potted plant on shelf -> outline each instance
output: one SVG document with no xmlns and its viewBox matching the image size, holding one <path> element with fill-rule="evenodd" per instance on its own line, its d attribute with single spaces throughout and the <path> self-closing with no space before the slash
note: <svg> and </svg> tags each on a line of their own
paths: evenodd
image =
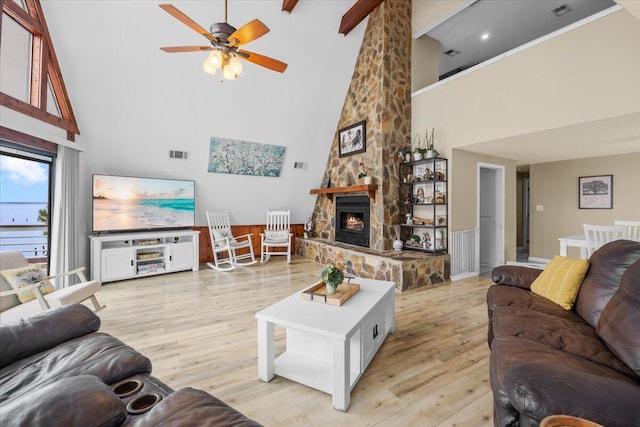
<svg viewBox="0 0 640 427">
<path fill-rule="evenodd" d="M 399 150 L 399 155 L 401 163 L 402 162 L 407 162 L 411 161 L 411 151 L 404 148 L 403 148 Z"/>
<path fill-rule="evenodd" d="M 414 161 L 417 161 L 423 159 L 424 156 L 427 151 L 427 149 L 420 147 L 415 147 L 413 157 L 414 155 Z"/>
<path fill-rule="evenodd" d="M 426 158 L 430 158 L 437 157 L 439 156 L 439 152 L 434 148 L 434 128 L 431 128 L 426 131 L 426 139 L 427 145 Z"/>
<path fill-rule="evenodd" d="M 321 273 L 321 278 L 325 284 L 327 294 L 334 294 L 338 286 L 343 282 L 344 278 L 344 274 L 338 267 L 333 264 L 329 263 L 324 266 Z"/>
<path fill-rule="evenodd" d="M 359 165 L 360 170 L 358 176 L 359 179 L 363 179 L 364 185 L 368 185 L 372 183 L 372 177 L 368 175 L 368 169 L 366 168 L 365 167 L 363 162 L 360 162 Z"/>
</svg>

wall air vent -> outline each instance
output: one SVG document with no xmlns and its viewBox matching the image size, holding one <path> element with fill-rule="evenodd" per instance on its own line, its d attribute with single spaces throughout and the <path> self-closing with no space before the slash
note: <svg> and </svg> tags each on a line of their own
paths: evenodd
<svg viewBox="0 0 640 427">
<path fill-rule="evenodd" d="M 564 4 L 552 10 L 553 13 L 558 17 L 568 13 L 572 10 L 567 4 Z"/>
<path fill-rule="evenodd" d="M 188 160 L 188 151 L 169 150 L 169 158 L 172 159 Z"/>
<path fill-rule="evenodd" d="M 446 51 L 445 50 L 444 54 L 450 57 L 452 57 L 460 53 L 460 52 L 454 49 L 450 49 Z"/>
</svg>

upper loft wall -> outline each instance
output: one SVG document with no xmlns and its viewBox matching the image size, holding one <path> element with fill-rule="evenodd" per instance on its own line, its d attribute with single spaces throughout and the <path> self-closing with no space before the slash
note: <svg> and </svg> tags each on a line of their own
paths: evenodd
<svg viewBox="0 0 640 427">
<path fill-rule="evenodd" d="M 412 0 L 412 33 L 414 36 L 424 34 L 426 28 L 434 26 L 448 17 L 466 6 L 474 0 L 432 0 L 426 1 Z"/>
<path fill-rule="evenodd" d="M 436 146 L 441 152 L 489 141 L 622 116 L 640 112 L 640 56 L 632 54 L 640 43 L 640 22 L 623 9 L 592 22 L 464 74 L 414 93 L 412 100 L 412 133 L 423 132 L 423 128 L 432 127 L 436 128 Z"/>
</svg>

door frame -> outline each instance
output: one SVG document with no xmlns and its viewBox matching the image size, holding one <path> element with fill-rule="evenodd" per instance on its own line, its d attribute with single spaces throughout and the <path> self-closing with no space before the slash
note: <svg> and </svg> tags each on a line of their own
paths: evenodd
<svg viewBox="0 0 640 427">
<path fill-rule="evenodd" d="M 481 169 L 490 169 L 495 171 L 495 203 L 496 223 L 494 240 L 495 255 L 496 265 L 501 265 L 505 263 L 505 173 L 505 166 L 489 163 L 477 162 L 477 204 L 476 208 L 478 235 L 480 235 L 480 200 L 481 196 L 480 187 L 480 173 Z M 478 240 L 478 257 L 479 259 L 479 238 Z"/>
</svg>

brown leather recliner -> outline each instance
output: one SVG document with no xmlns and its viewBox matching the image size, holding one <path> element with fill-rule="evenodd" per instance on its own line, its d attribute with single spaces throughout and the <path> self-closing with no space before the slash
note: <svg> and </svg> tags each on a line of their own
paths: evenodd
<svg viewBox="0 0 640 427">
<path fill-rule="evenodd" d="M 201 426 L 261 426 L 220 400 L 203 391 L 187 388 L 176 391 L 152 376 L 150 360 L 111 335 L 98 332 L 101 320 L 85 305 L 68 305 L 45 311 L 17 322 L 0 326 L 0 418 L 3 426 L 117 426 L 121 425 L 158 426 L 196 425 Z"/>
<path fill-rule="evenodd" d="M 555 414 L 562 414 L 580 417 L 611 427 L 620 426 L 640 426 L 640 242 L 619 240 L 604 245 L 591 256 L 589 270 L 581 286 L 573 310 L 565 310 L 556 304 L 530 291 L 530 285 L 542 271 L 518 266 L 500 266 L 493 270 L 492 277 L 496 284 L 490 287 L 487 294 L 489 321 L 488 339 L 491 350 L 490 378 L 494 399 L 494 425 L 499 426 L 537 426 L 544 417 Z"/>
</svg>

